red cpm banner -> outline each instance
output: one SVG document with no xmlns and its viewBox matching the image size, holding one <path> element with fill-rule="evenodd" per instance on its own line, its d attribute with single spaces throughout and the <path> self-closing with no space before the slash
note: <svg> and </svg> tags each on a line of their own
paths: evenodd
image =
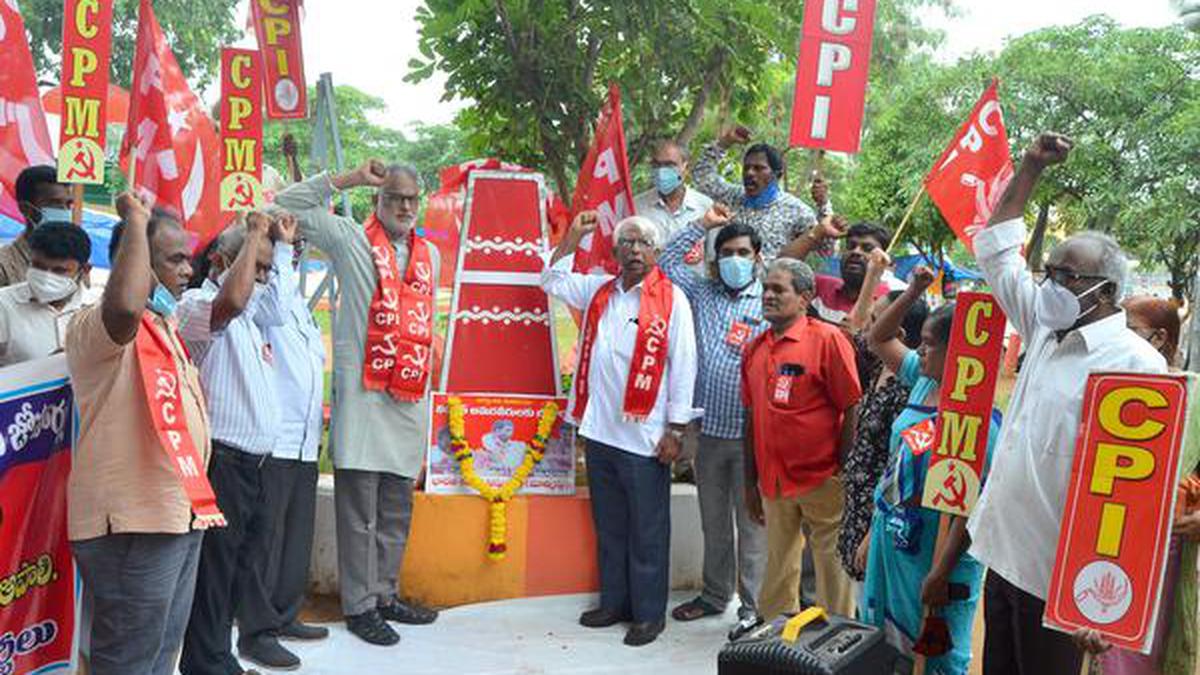
<svg viewBox="0 0 1200 675">
<path fill-rule="evenodd" d="M 876 4 L 875 0 L 811 0 L 805 3 L 805 15 L 796 78 L 789 145 L 839 152 L 856 153 L 860 147 L 865 96 L 871 53 Z"/>
<path fill-rule="evenodd" d="M 301 43 L 299 10 L 302 0 L 251 0 L 252 15 L 265 77 L 266 112 L 269 119 L 301 119 L 307 117 L 307 89 L 304 75 Z"/>
<path fill-rule="evenodd" d="M 105 171 L 106 111 L 112 31 L 112 0 L 66 0 L 63 19 L 62 98 L 63 115 L 57 164 L 58 180 L 64 183 L 103 184 Z"/>
<path fill-rule="evenodd" d="M 1006 317 L 993 296 L 985 293 L 963 292 L 958 295 L 950 340 L 947 350 L 933 451 L 930 457 L 922 503 L 925 507 L 960 516 L 968 516 L 979 498 L 986 461 L 990 423 L 997 379 L 1000 369 L 1006 322 Z"/>
<path fill-rule="evenodd" d="M 574 256 L 573 271 L 588 273 L 616 273 L 617 267 L 612 248 L 612 238 L 617 223 L 634 212 L 630 173 L 627 158 L 619 91 L 616 85 L 611 84 L 607 101 L 602 108 L 596 124 L 593 142 L 580 170 L 572 203 L 572 213 L 588 210 L 598 210 L 599 228 L 584 238 Z"/>
<path fill-rule="evenodd" d="M 220 116 L 222 123 L 220 202 L 222 211 L 247 211 L 257 209 L 266 202 L 262 185 L 263 83 L 260 61 L 255 50 L 222 48 L 222 71 Z"/>
<path fill-rule="evenodd" d="M 993 80 L 954 139 L 925 179 L 925 189 L 953 231 L 969 250 L 973 250 L 972 240 L 975 234 L 984 227 L 1014 174 L 1006 130 L 997 92 L 998 80 Z"/>
<path fill-rule="evenodd" d="M 1181 376 L 1111 373 L 1094 373 L 1089 376 L 1055 564 L 1051 578 L 1044 619 L 1045 625 L 1069 632 L 1082 628 L 1092 628 L 1117 647 L 1148 653 L 1153 640 L 1164 575 L 1187 406 L 1186 380 Z"/>
</svg>

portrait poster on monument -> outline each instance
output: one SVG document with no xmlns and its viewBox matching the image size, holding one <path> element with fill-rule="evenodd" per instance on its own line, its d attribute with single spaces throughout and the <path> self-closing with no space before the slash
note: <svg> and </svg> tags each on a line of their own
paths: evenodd
<svg viewBox="0 0 1200 675">
<path fill-rule="evenodd" d="M 575 459 L 573 430 L 562 422 L 567 402 L 564 398 L 504 395 L 465 395 L 456 395 L 463 402 L 465 438 L 472 450 L 476 473 L 491 486 L 498 487 L 506 483 L 524 460 L 530 439 L 535 435 L 539 419 L 545 404 L 556 402 L 560 412 L 549 437 L 543 459 L 535 467 L 518 494 L 571 495 L 575 494 Z M 449 394 L 433 393 L 425 490 L 435 494 L 475 494 L 463 481 L 451 444 L 448 408 Z"/>
</svg>

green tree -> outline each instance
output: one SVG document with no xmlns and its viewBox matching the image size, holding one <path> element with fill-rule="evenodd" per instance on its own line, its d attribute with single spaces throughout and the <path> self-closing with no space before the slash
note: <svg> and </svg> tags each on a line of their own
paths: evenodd
<svg viewBox="0 0 1200 675">
<path fill-rule="evenodd" d="M 774 86 L 772 63 L 793 64 L 803 15 L 803 0 L 685 0 L 669 3 L 635 0 L 585 3 L 574 0 L 428 0 L 418 11 L 421 58 L 410 62 L 409 81 L 425 79 L 437 69 L 447 73 L 446 96 L 472 99 L 475 104 L 458 115 L 458 124 L 467 132 L 469 146 L 478 154 L 498 154 L 509 160 L 546 169 L 563 195 L 570 195 L 574 173 L 587 150 L 591 126 L 610 81 L 620 85 L 630 164 L 643 157 L 655 137 L 671 136 L 689 144 L 701 129 L 707 114 L 715 109 L 723 119 L 753 118 Z M 948 0 L 899 0 L 881 4 L 876 46 L 880 66 L 901 61 L 904 53 L 918 45 L 931 44 L 937 36 L 921 28 L 913 8 L 929 5 L 948 6 Z"/>
<path fill-rule="evenodd" d="M 455 126 L 447 125 L 415 125 L 410 134 L 373 122 L 386 114 L 387 106 L 382 99 L 347 85 L 336 85 L 334 90 L 339 132 L 347 168 L 355 167 L 374 157 L 386 162 L 409 163 L 416 167 L 427 192 L 439 186 L 438 174 L 442 167 L 462 161 L 465 151 L 462 135 Z M 264 127 L 264 162 L 286 174 L 286 161 L 282 152 L 282 137 L 289 133 L 296 139 L 302 172 L 307 176 L 319 170 L 311 155 L 313 127 L 316 116 L 317 93 L 315 87 L 309 87 L 310 116 L 308 120 L 268 120 Z M 364 217 L 370 211 L 370 191 L 356 190 L 351 193 L 352 208 L 357 216 Z M 332 140 L 328 140 L 330 154 L 323 165 L 333 169 Z"/>
<path fill-rule="evenodd" d="M 243 28 L 234 12 L 239 0 L 206 0 L 201 4 L 187 0 L 155 0 L 153 9 L 185 76 L 194 84 L 202 88 L 215 80 L 219 72 L 219 46 L 232 43 L 242 36 Z M 55 83 L 59 80 L 62 45 L 63 0 L 18 0 L 18 5 L 31 35 L 31 47 L 39 75 Z M 138 0 L 114 0 L 111 74 L 113 83 L 127 88 L 131 80 L 133 59 L 136 46 Z"/>
</svg>

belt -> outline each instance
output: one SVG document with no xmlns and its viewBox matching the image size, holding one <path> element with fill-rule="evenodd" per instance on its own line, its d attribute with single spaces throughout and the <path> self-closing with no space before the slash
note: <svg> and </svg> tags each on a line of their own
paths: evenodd
<svg viewBox="0 0 1200 675">
<path fill-rule="evenodd" d="M 218 441 L 213 441 L 213 453 L 220 456 L 225 459 L 243 464 L 255 466 L 261 468 L 265 461 L 269 458 L 269 454 L 255 454 L 244 451 Z"/>
</svg>

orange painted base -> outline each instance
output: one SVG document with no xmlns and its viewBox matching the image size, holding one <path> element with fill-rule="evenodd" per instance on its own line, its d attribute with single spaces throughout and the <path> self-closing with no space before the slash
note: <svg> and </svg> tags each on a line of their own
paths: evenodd
<svg viewBox="0 0 1200 675">
<path fill-rule="evenodd" d="M 493 561 L 487 557 L 488 504 L 476 495 L 433 495 L 421 492 L 415 493 L 413 517 L 401 579 L 403 595 L 434 607 L 446 607 L 504 599 L 544 595 L 592 592 L 598 589 L 595 536 L 586 489 L 574 497 L 520 496 L 508 503 L 507 554 L 503 560 Z"/>
</svg>

